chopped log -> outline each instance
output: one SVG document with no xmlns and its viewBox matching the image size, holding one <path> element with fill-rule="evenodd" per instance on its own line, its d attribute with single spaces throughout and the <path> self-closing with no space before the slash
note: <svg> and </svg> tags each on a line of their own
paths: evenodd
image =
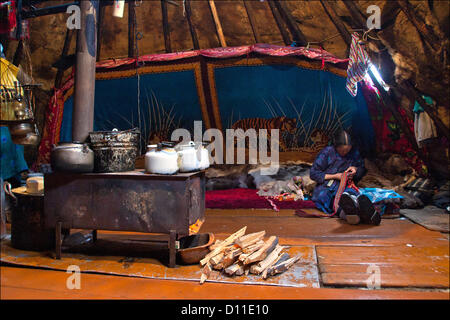
<svg viewBox="0 0 450 320">
<path fill-rule="evenodd" d="M 278 260 L 279 255 L 281 251 L 285 249 L 285 247 L 278 245 L 277 245 L 273 251 L 263 260 L 256 264 L 253 264 L 250 268 L 250 272 L 254 274 L 259 274 L 262 272 L 276 261 Z"/>
<path fill-rule="evenodd" d="M 205 256 L 200 262 L 202 266 L 206 264 L 211 258 L 215 256 L 221 252 L 223 248 L 232 244 L 235 240 L 244 235 L 247 228 L 247 226 L 246 226 L 241 229 L 235 233 L 231 235 L 222 242 L 221 242 L 219 246 Z"/>
<path fill-rule="evenodd" d="M 224 268 L 226 268 L 231 265 L 235 263 L 239 256 L 242 252 L 242 250 L 241 248 L 237 248 L 233 250 L 226 254 L 221 263 L 222 264 Z"/>
<path fill-rule="evenodd" d="M 243 262 L 245 259 L 263 247 L 265 243 L 266 242 L 262 241 L 253 246 L 246 248 L 243 249 L 243 252 L 246 252 L 244 253 L 239 256 L 239 261 Z"/>
<path fill-rule="evenodd" d="M 211 266 L 208 262 L 202 270 L 202 272 L 200 280 L 200 284 L 203 284 L 207 279 L 210 275 L 212 270 L 211 267 Z"/>
<path fill-rule="evenodd" d="M 224 257 L 224 253 L 222 252 L 218 254 L 210 259 L 210 262 L 213 266 L 218 264 L 222 261 Z"/>
<path fill-rule="evenodd" d="M 235 241 L 235 244 L 242 248 L 244 248 L 254 244 L 260 240 L 262 240 L 264 237 L 266 232 L 264 231 L 260 231 L 262 232 L 258 232 L 245 235 L 239 238 Z"/>
<path fill-rule="evenodd" d="M 300 257 L 295 257 L 282 262 L 277 264 L 271 267 L 269 271 L 268 269 L 268 275 L 272 276 L 273 275 L 287 271 L 292 265 L 300 259 Z"/>
<path fill-rule="evenodd" d="M 240 265 L 240 266 L 236 271 L 234 274 L 234 275 L 239 276 L 243 275 L 245 272 L 244 266 Z"/>
<path fill-rule="evenodd" d="M 224 267 L 223 262 L 221 262 L 215 265 L 212 265 L 212 268 L 215 270 L 222 271 L 220 270 L 224 269 Z"/>
<path fill-rule="evenodd" d="M 278 243 L 278 237 L 274 236 L 271 236 L 265 243 L 262 248 L 261 248 L 257 251 L 253 253 L 244 260 L 245 265 L 265 259 L 268 254 L 274 250 Z"/>
<path fill-rule="evenodd" d="M 218 247 L 222 241 L 218 239 L 216 239 L 216 241 L 208 248 L 212 251 Z"/>
<path fill-rule="evenodd" d="M 264 240 L 259 240 L 258 242 L 254 244 L 242 249 L 244 254 L 248 254 L 260 249 L 264 244 L 265 243 Z"/>
<path fill-rule="evenodd" d="M 242 275 L 244 271 L 244 266 L 240 263 L 236 263 L 228 267 L 224 270 L 227 275 L 231 276 L 235 274 L 238 275 Z"/>
<path fill-rule="evenodd" d="M 276 266 L 274 265 L 280 264 L 285 261 L 291 258 L 289 254 L 285 252 L 285 253 L 282 254 L 278 256 L 276 260 L 262 272 L 262 277 L 263 279 L 267 279 L 268 275 L 268 273 L 271 269 L 271 267 Z"/>
</svg>

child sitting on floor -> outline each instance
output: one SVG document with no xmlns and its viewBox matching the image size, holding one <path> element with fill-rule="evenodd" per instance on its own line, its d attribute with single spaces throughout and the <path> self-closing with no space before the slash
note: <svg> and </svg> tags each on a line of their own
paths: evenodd
<svg viewBox="0 0 450 320">
<path fill-rule="evenodd" d="M 317 208 L 331 215 L 338 214 L 340 218 L 344 219 L 350 224 L 356 224 L 360 223 L 368 224 L 379 225 L 381 221 L 381 216 L 375 209 L 372 203 L 368 197 L 361 194 L 355 185 L 366 173 L 364 162 L 357 149 L 352 146 L 350 135 L 345 131 L 340 131 L 334 139 L 332 146 L 328 146 L 323 149 L 316 158 L 310 171 L 310 175 L 311 179 L 317 182 L 312 198 Z"/>
</svg>

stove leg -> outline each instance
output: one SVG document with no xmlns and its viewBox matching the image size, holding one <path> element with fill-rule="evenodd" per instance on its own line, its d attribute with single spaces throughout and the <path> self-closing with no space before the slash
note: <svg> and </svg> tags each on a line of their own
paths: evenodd
<svg viewBox="0 0 450 320">
<path fill-rule="evenodd" d="M 62 241 L 61 237 L 62 225 L 61 221 L 56 223 L 55 234 L 55 258 L 57 259 L 61 259 L 61 249 Z"/>
<path fill-rule="evenodd" d="M 175 246 L 176 238 L 176 231 L 174 230 L 170 230 L 170 236 L 168 246 L 169 244 L 169 266 L 170 268 L 174 268 L 176 265 L 176 250 Z"/>
</svg>

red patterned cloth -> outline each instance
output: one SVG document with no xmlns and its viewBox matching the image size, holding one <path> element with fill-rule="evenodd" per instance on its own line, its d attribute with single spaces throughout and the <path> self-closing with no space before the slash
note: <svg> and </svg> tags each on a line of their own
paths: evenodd
<svg viewBox="0 0 450 320">
<path fill-rule="evenodd" d="M 16 26 L 17 23 L 16 18 L 16 11 L 15 0 L 3 1 L 0 0 L 0 34 L 10 33 Z"/>
<path fill-rule="evenodd" d="M 271 209 L 274 207 L 267 201 L 266 197 L 262 197 L 257 194 L 258 190 L 256 189 L 250 189 L 241 188 L 237 189 L 215 190 L 206 192 L 205 200 L 206 208 L 217 209 L 237 209 L 242 208 Z M 311 201 L 280 201 L 272 199 L 273 203 L 280 209 L 298 209 L 315 208 L 315 204 Z"/>
<path fill-rule="evenodd" d="M 405 136 L 398 123 L 378 95 L 376 88 L 369 86 L 367 83 L 361 87 L 366 101 L 371 118 L 376 138 L 377 152 L 382 153 L 393 153 L 401 155 L 410 166 L 415 169 L 418 174 L 422 176 L 428 176 L 428 170 L 424 163 L 419 157 L 417 153 L 412 147 L 409 141 Z M 413 119 L 410 119 L 402 108 L 397 108 L 400 114 L 407 124 L 412 135 L 414 135 L 414 124 Z M 424 148 L 422 152 L 427 152 Z"/>
<path fill-rule="evenodd" d="M 266 44 L 256 44 L 254 45 L 250 45 L 234 47 L 216 48 L 198 50 L 182 52 L 159 54 L 154 54 L 142 56 L 138 58 L 138 62 L 156 62 L 171 61 L 199 56 L 202 56 L 210 58 L 232 58 L 247 55 L 253 52 L 256 53 L 271 56 L 285 57 L 288 56 L 301 56 L 315 60 L 320 60 L 324 62 L 336 64 L 345 64 L 345 68 L 348 61 L 348 59 L 341 59 L 322 49 L 299 47 L 289 47 Z M 136 58 L 125 58 L 123 59 L 113 59 L 100 62 L 97 63 L 97 68 L 114 68 L 126 65 L 132 65 L 136 63 Z"/>
<path fill-rule="evenodd" d="M 64 96 L 67 91 L 73 87 L 74 81 L 73 73 L 60 90 L 56 88 L 54 94 L 50 100 L 46 115 L 44 131 L 38 150 L 38 160 L 33 164 L 32 168 L 34 171 L 38 171 L 39 165 L 50 163 L 50 153 L 54 143 L 59 142 L 59 136 L 64 106 L 65 101 Z"/>
</svg>

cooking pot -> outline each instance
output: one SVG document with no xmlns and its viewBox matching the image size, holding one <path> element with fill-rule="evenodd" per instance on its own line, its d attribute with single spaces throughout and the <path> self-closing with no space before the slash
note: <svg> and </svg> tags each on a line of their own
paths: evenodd
<svg viewBox="0 0 450 320">
<path fill-rule="evenodd" d="M 149 145 L 148 150 L 145 156 L 145 166 L 146 172 L 157 174 L 175 174 L 179 170 L 179 166 L 178 155 L 174 148 L 168 147 L 163 148 L 163 144 L 159 144 L 157 145 Z"/>
<path fill-rule="evenodd" d="M 209 157 L 207 149 L 205 149 L 201 143 L 196 143 L 191 141 L 186 144 L 180 144 L 175 147 L 179 156 L 180 160 L 180 172 L 187 172 L 201 170 L 206 169 L 209 165 Z"/>
<path fill-rule="evenodd" d="M 22 123 L 13 124 L 9 125 L 9 129 L 11 136 L 24 136 L 28 134 L 29 133 L 33 133 L 34 131 L 34 129 L 31 123 L 24 122 Z"/>
<path fill-rule="evenodd" d="M 51 153 L 51 166 L 54 171 L 72 172 L 81 173 L 89 173 L 93 171 L 94 167 L 94 152 L 89 148 L 88 144 L 80 142 L 60 142 L 56 147 L 55 145 Z"/>
<path fill-rule="evenodd" d="M 94 172 L 118 172 L 133 171 L 135 168 L 135 163 L 138 152 L 138 147 L 140 136 L 140 131 L 136 128 L 131 130 L 121 131 L 114 129 L 111 131 L 104 131 L 90 132 L 89 134 L 92 148 L 94 152 Z"/>
</svg>

